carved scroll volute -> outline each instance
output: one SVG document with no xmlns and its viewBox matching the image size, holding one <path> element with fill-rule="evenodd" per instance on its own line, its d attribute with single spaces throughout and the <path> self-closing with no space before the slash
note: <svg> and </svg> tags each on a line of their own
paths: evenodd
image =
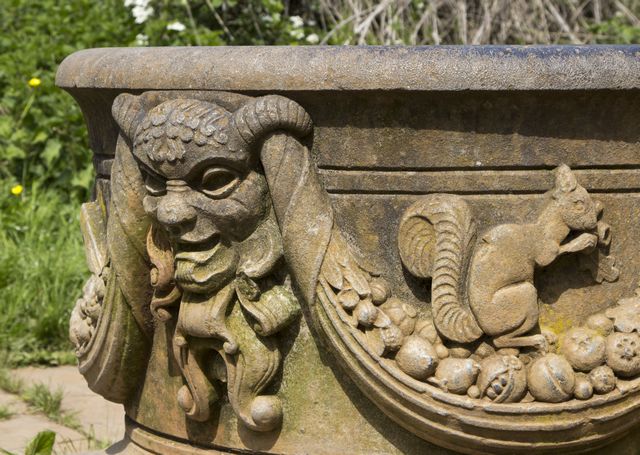
<svg viewBox="0 0 640 455">
<path fill-rule="evenodd" d="M 80 369 L 92 390 L 110 400 L 121 403 L 126 402 L 140 385 L 148 358 L 153 327 L 148 304 L 151 298 L 148 259 L 146 252 L 146 237 L 149 226 L 149 220 L 142 207 L 144 188 L 140 172 L 125 138 L 119 137 L 111 177 L 109 218 L 104 206 L 106 198 L 101 194 L 97 194 L 97 200 L 84 205 L 82 220 L 88 264 L 93 274 L 85 288 L 85 293 L 74 309 L 70 323 L 70 337 L 76 346 Z"/>
</svg>

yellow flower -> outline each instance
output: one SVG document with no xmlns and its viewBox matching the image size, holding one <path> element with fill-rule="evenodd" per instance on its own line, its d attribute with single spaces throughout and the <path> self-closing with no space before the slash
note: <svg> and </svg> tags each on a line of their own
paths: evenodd
<svg viewBox="0 0 640 455">
<path fill-rule="evenodd" d="M 41 85 L 41 79 L 34 77 L 35 78 L 31 78 L 28 82 L 28 85 L 33 88 L 37 87 Z"/>
<path fill-rule="evenodd" d="M 23 186 L 19 184 L 14 186 L 11 189 L 11 193 L 16 196 L 20 195 L 23 191 Z"/>
</svg>

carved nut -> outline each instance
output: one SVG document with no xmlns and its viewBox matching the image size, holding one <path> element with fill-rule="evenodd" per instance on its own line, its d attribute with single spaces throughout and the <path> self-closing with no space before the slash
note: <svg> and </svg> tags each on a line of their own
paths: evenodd
<svg viewBox="0 0 640 455">
<path fill-rule="evenodd" d="M 594 330 L 586 328 L 579 327 L 570 329 L 563 337 L 561 343 L 561 352 L 574 369 L 587 372 L 598 366 L 602 365 L 605 361 L 605 339 Z"/>
<path fill-rule="evenodd" d="M 442 360 L 436 370 L 435 378 L 438 385 L 445 390 L 452 393 L 464 395 L 475 382 L 479 372 L 479 365 L 471 359 L 446 358 Z"/>
<path fill-rule="evenodd" d="M 479 359 L 483 359 L 495 354 L 495 348 L 488 343 L 484 342 L 483 342 L 478 345 L 473 355 Z"/>
<path fill-rule="evenodd" d="M 517 357 L 513 356 L 492 355 L 484 359 L 480 364 L 480 372 L 477 383 L 480 397 L 487 395 L 492 400 L 499 403 L 508 403 L 520 401 L 526 393 L 527 389 L 527 378 L 525 366 Z"/>
<path fill-rule="evenodd" d="M 527 378 L 530 393 L 539 401 L 556 403 L 568 400 L 572 397 L 575 385 L 575 374 L 569 362 L 562 356 L 555 354 L 546 354 L 533 362 L 529 370 Z"/>
<path fill-rule="evenodd" d="M 356 291 L 352 289 L 346 289 L 339 292 L 337 296 L 340 303 L 345 310 L 353 310 L 357 306 L 360 301 L 360 298 Z"/>
<path fill-rule="evenodd" d="M 449 356 L 456 358 L 468 358 L 472 355 L 472 351 L 467 347 L 463 345 L 458 343 L 452 342 L 448 350 Z"/>
<path fill-rule="evenodd" d="M 586 325 L 590 328 L 598 332 L 600 335 L 605 336 L 609 335 L 613 330 L 613 321 L 606 316 L 605 314 L 601 313 L 597 313 L 592 315 L 586 320 Z"/>
<path fill-rule="evenodd" d="M 634 376 L 640 373 L 640 336 L 636 333 L 613 333 L 607 337 L 606 353 L 607 363 L 617 375 L 624 377 Z"/>
<path fill-rule="evenodd" d="M 395 359 L 398 366 L 403 372 L 416 379 L 421 380 L 425 380 L 434 374 L 439 361 L 438 356 L 434 347 L 429 341 L 417 336 L 409 336 L 406 340 L 396 355 Z"/>
<path fill-rule="evenodd" d="M 363 300 L 358 303 L 353 312 L 354 316 L 360 325 L 367 328 L 372 326 L 376 320 L 378 315 L 378 308 L 374 306 L 372 302 L 368 300 Z"/>
<path fill-rule="evenodd" d="M 384 279 L 380 278 L 375 278 L 370 282 L 371 296 L 372 301 L 375 305 L 379 305 L 387 301 L 390 296 L 390 290 L 388 285 Z"/>
<path fill-rule="evenodd" d="M 448 348 L 445 346 L 440 342 L 435 345 L 435 348 L 438 355 L 440 359 L 448 358 L 450 355 Z"/>
<path fill-rule="evenodd" d="M 402 347 L 405 338 L 401 330 L 395 325 L 392 324 L 387 327 L 380 329 L 381 338 L 383 342 L 386 351 L 396 351 Z"/>
<path fill-rule="evenodd" d="M 603 365 L 592 370 L 589 375 L 589 378 L 592 384 L 594 391 L 599 394 L 605 394 L 610 392 L 614 390 L 616 386 L 616 379 L 615 375 L 613 371 L 609 366 Z"/>
<path fill-rule="evenodd" d="M 427 340 L 433 344 L 440 344 L 441 342 L 440 338 L 433 322 L 431 319 L 419 319 L 416 323 L 414 331 L 415 334 Z"/>
<path fill-rule="evenodd" d="M 576 375 L 574 391 L 575 398 L 582 400 L 586 400 L 592 397 L 594 392 L 593 387 L 588 377 L 584 373 L 580 373 Z"/>
<path fill-rule="evenodd" d="M 415 329 L 417 312 L 416 312 L 415 308 L 399 299 L 395 298 L 390 298 L 387 302 L 380 306 L 380 307 L 396 326 L 398 326 L 405 336 L 411 335 Z"/>
</svg>

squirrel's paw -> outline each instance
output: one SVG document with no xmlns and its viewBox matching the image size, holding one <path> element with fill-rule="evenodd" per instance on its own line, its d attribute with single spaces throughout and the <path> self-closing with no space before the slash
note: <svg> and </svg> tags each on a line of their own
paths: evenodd
<svg viewBox="0 0 640 455">
<path fill-rule="evenodd" d="M 531 337 L 533 342 L 532 346 L 542 352 L 548 352 L 549 346 L 548 340 L 547 339 L 544 335 L 540 334 L 538 335 L 534 335 Z"/>
</svg>

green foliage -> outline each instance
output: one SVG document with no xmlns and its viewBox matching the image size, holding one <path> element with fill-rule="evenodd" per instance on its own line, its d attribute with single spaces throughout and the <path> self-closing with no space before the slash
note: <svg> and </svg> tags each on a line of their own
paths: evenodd
<svg viewBox="0 0 640 455">
<path fill-rule="evenodd" d="M 51 431 L 44 431 L 37 434 L 35 438 L 31 441 L 25 450 L 25 455 L 51 455 L 53 451 L 53 447 L 55 442 L 56 434 Z"/>
<path fill-rule="evenodd" d="M 599 43 L 606 44 L 633 44 L 640 43 L 640 28 L 629 24 L 627 20 L 626 20 L 618 16 L 609 20 L 598 23 L 591 26 L 590 29 Z"/>
<path fill-rule="evenodd" d="M 22 380 L 13 376 L 10 371 L 4 368 L 0 368 L 0 389 L 5 391 L 5 392 L 17 395 L 21 394 L 24 388 L 24 384 Z"/>
<path fill-rule="evenodd" d="M 53 452 L 53 447 L 55 443 L 56 435 L 53 431 L 46 430 L 38 433 L 29 443 L 25 450 L 24 455 L 51 455 Z M 17 455 L 17 454 L 1 449 L 0 450 L 4 455 Z"/>
<path fill-rule="evenodd" d="M 62 418 L 62 411 L 61 409 L 63 394 L 62 390 L 51 391 L 47 386 L 41 383 L 36 383 L 24 390 L 22 398 L 30 407 L 42 413 L 50 419 L 54 421 L 59 422 Z"/>
<path fill-rule="evenodd" d="M 8 362 L 14 364 L 31 363 L 36 360 L 45 363 L 59 363 L 71 360 L 70 354 L 61 355 L 54 351 L 69 351 L 71 346 L 67 340 L 68 320 L 74 301 L 80 294 L 83 282 L 88 275 L 81 243 L 81 235 L 78 228 L 79 204 L 69 202 L 66 196 L 50 190 L 41 192 L 38 185 L 34 185 L 19 195 L 12 195 L 8 185 L 0 183 L 0 320 L 4 321 L 0 326 L 0 346 L 8 352 Z"/>
<path fill-rule="evenodd" d="M 304 44 L 307 35 L 316 31 L 314 27 L 305 26 L 304 18 L 312 19 L 317 12 L 312 2 L 300 2 L 296 8 L 292 9 L 289 1 L 275 0 L 191 0 L 189 1 L 157 1 L 149 3 L 154 9 L 154 15 L 145 24 L 144 34 L 148 35 L 149 45 L 291 45 Z M 184 31 L 171 30 L 170 25 L 177 22 L 186 26 Z"/>
<path fill-rule="evenodd" d="M 67 0 L 63 2 L 56 0 L 4 0 L 0 17 L 0 98 L 0 179 L 29 186 L 36 182 L 58 192 L 66 199 L 80 201 L 88 197 L 92 177 L 90 152 L 85 128 L 80 110 L 69 96 L 55 87 L 55 73 L 60 62 L 68 55 L 77 50 L 95 47 L 137 45 L 299 44 L 306 37 L 300 20 L 291 21 L 287 15 L 285 2 L 278 0 L 223 1 L 219 0 L 156 0 L 149 3 L 154 13 L 139 24 L 124 0 Z M 35 84 L 28 84 L 35 77 Z"/>
<path fill-rule="evenodd" d="M 54 86 L 56 68 L 65 56 L 79 49 L 112 45 L 127 45 L 135 41 L 136 28 L 127 8 L 118 0 L 106 0 L 98 2 L 90 0 L 44 0 L 36 2 L 25 0 L 4 0 L 0 17 L 0 85 L 0 178 L 27 186 L 36 181 L 59 192 L 64 199 L 73 198 L 77 200 L 87 197 L 90 181 L 86 176 L 90 175 L 90 152 L 87 145 L 86 132 L 79 109 L 70 97 Z M 37 77 L 42 84 L 30 87 L 28 81 Z"/>
</svg>

